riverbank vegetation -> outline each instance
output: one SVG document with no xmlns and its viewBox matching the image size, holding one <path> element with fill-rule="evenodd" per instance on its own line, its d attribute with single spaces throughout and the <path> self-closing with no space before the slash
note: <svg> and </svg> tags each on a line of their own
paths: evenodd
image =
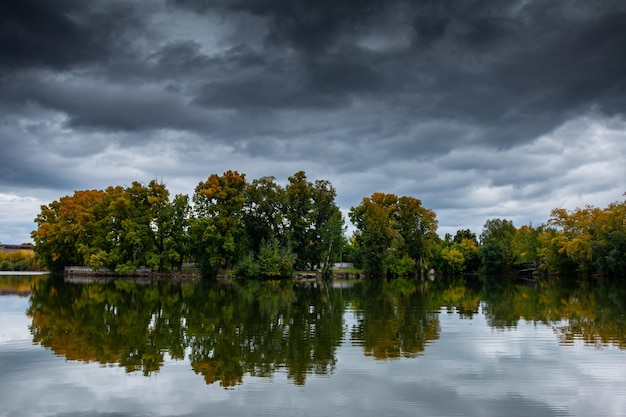
<svg viewBox="0 0 626 417">
<path fill-rule="evenodd" d="M 6 253 L 0 251 L 0 271 L 28 271 L 39 270 L 39 265 L 33 251 L 29 250 L 19 250 L 14 252 Z"/>
<path fill-rule="evenodd" d="M 437 233 L 437 215 L 415 197 L 381 193 L 374 193 L 349 210 L 348 217 L 356 229 L 351 237 L 346 236 L 345 220 L 336 202 L 336 190 L 328 180 L 309 181 L 304 171 L 296 172 L 281 186 L 273 176 L 248 181 L 243 173 L 228 171 L 221 175 L 213 174 L 197 185 L 192 196 L 181 194 L 171 197 L 165 184 L 153 181 L 146 185 L 135 181 L 129 187 L 111 186 L 104 190 L 82 190 L 43 206 L 35 221 L 38 228 L 32 232 L 37 259 L 51 271 L 61 271 L 67 266 L 87 266 L 94 269 L 104 268 L 122 275 L 132 274 L 142 267 L 157 271 L 179 271 L 187 264 L 197 265 L 202 277 L 213 277 L 226 270 L 237 276 L 270 278 L 291 277 L 295 271 L 317 271 L 328 275 L 336 262 L 350 262 L 365 276 L 418 276 L 432 269 L 448 275 L 476 273 L 508 273 L 520 268 L 548 273 L 579 273 L 624 276 L 626 268 L 626 201 L 613 203 L 605 208 L 587 207 L 574 210 L 554 209 L 545 224 L 516 226 L 508 219 L 488 219 L 479 236 L 468 229 L 458 230 L 454 236 L 448 234 L 442 239 Z"/>
</svg>

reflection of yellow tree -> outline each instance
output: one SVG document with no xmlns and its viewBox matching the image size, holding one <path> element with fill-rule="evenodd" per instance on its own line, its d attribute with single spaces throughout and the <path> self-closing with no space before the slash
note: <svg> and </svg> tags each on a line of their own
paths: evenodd
<svg viewBox="0 0 626 417">
<path fill-rule="evenodd" d="M 40 281 L 46 279 L 47 277 L 40 275 L 4 275 L 0 277 L 0 294 L 16 294 L 22 296 L 28 296 L 31 292 L 31 288 Z"/>
<path fill-rule="evenodd" d="M 439 306 L 445 306 L 448 311 L 456 310 L 463 317 L 471 318 L 479 311 L 480 299 L 481 301 L 479 294 L 466 285 L 465 281 L 462 280 L 457 282 L 452 282 L 435 293 Z"/>
<path fill-rule="evenodd" d="M 561 343 L 570 344 L 577 340 L 598 347 L 609 345 L 615 345 L 626 349 L 626 320 L 623 316 L 626 297 L 626 289 L 623 283 L 606 281 L 596 282 L 585 281 L 578 283 L 565 279 L 559 280 L 555 279 L 540 282 L 537 287 L 501 283 L 487 287 L 485 294 L 486 305 L 484 310 L 488 321 L 493 327 L 507 327 L 516 326 L 520 319 L 532 322 L 542 323 L 552 327 Z"/>
<path fill-rule="evenodd" d="M 615 283 L 604 283 L 599 286 L 585 282 L 580 286 L 576 288 L 568 294 L 563 294 L 559 297 L 558 310 L 561 317 L 567 321 L 556 323 L 553 327 L 561 343 L 570 344 L 576 340 L 580 340 L 587 344 L 599 347 L 613 345 L 626 349 L 626 320 L 623 315 L 626 292 L 623 285 L 619 285 Z M 558 300 L 553 299 L 555 306 Z"/>
</svg>

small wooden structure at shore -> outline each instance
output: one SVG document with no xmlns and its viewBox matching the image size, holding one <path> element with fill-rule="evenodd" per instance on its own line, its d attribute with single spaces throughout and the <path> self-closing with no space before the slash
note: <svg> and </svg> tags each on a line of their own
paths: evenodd
<svg viewBox="0 0 626 417">
<path fill-rule="evenodd" d="M 518 264 L 515 267 L 515 271 L 518 275 L 522 275 L 527 276 L 535 274 L 537 271 L 538 267 L 537 263 L 533 261 L 534 262 L 526 262 Z"/>
</svg>

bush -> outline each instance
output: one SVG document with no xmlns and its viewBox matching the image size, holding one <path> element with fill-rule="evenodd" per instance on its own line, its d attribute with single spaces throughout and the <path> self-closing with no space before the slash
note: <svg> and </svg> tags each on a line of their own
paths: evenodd
<svg viewBox="0 0 626 417">
<path fill-rule="evenodd" d="M 416 261 L 412 259 L 406 253 L 399 259 L 394 257 L 387 260 L 387 270 L 390 275 L 394 277 L 405 277 L 415 273 L 416 271 Z"/>
<path fill-rule="evenodd" d="M 125 262 L 127 263 L 117 265 L 116 269 L 115 267 L 115 272 L 120 275 L 132 275 L 136 272 L 137 268 L 138 267 L 131 262 Z"/>
<path fill-rule="evenodd" d="M 235 274 L 239 276 L 251 278 L 262 277 L 266 278 L 285 277 L 290 277 L 294 274 L 295 257 L 289 248 L 283 248 L 275 241 L 262 241 L 258 254 L 255 258 L 254 253 L 250 253 L 240 260 L 235 268 Z"/>
<path fill-rule="evenodd" d="M 251 252 L 241 259 L 236 266 L 234 270 L 235 275 L 243 277 L 257 277 L 259 274 L 259 268 L 258 264 L 255 260 L 254 254 Z"/>
</svg>

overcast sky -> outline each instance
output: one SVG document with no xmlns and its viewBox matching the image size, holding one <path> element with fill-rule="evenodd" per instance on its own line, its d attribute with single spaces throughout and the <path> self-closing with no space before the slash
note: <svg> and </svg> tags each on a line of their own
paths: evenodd
<svg viewBox="0 0 626 417">
<path fill-rule="evenodd" d="M 438 214 L 440 235 L 466 227 L 479 234 L 487 218 L 508 218 L 516 225 L 545 223 L 553 207 L 602 206 L 624 198 L 626 172 L 626 1 L 506 0 L 491 1 L 411 0 L 193 0 L 149 1 L 21 0 L 0 4 L 0 243 L 28 242 L 40 206 L 76 191 L 162 179 L 172 194 L 192 194 L 197 182 L 230 169 L 245 173 L 249 180 L 272 174 L 282 184 L 296 171 L 304 170 L 310 180 L 327 179 L 335 186 L 343 213 L 376 191 L 416 197 Z"/>
</svg>

